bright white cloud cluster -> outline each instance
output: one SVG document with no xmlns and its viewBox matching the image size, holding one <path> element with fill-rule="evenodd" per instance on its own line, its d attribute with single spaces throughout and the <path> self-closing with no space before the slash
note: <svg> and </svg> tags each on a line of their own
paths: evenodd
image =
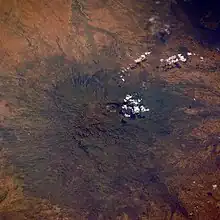
<svg viewBox="0 0 220 220">
<path fill-rule="evenodd" d="M 162 63 L 166 63 L 164 64 L 171 67 L 179 65 L 180 62 L 184 63 L 188 60 L 190 56 L 195 56 L 196 54 L 197 53 L 187 52 L 188 53 L 184 54 L 179 53 L 175 55 L 171 56 L 165 59 L 163 58 L 160 59 L 161 64 Z M 147 58 L 151 53 L 149 50 L 141 55 L 136 59 L 134 59 L 134 62 L 130 64 L 126 67 L 122 67 L 119 73 L 118 73 L 122 81 L 125 82 L 125 77 L 124 79 L 125 73 L 138 67 L 138 65 L 147 60 Z M 202 61 L 205 59 L 201 56 L 200 59 Z"/>
<path fill-rule="evenodd" d="M 180 62 L 178 61 L 185 62 L 187 61 L 187 58 L 183 55 L 179 53 L 179 54 L 168 57 L 170 58 L 164 59 L 160 59 L 161 62 L 165 62 L 169 65 L 171 65 Z"/>
<path fill-rule="evenodd" d="M 140 98 L 135 98 L 131 95 L 129 94 L 128 93 L 124 99 L 124 103 L 121 108 L 121 113 L 122 113 L 124 117 L 130 118 L 141 117 L 141 115 L 142 113 L 150 111 L 150 109 L 145 107 L 142 103 L 142 99 Z"/>
<path fill-rule="evenodd" d="M 139 64 L 147 59 L 147 56 L 151 54 L 151 52 L 147 51 L 149 52 L 146 52 L 138 57 L 138 58 L 134 60 L 134 63 L 130 64 L 126 67 L 122 67 L 119 73 L 120 77 L 123 82 L 125 82 L 124 73 L 125 73 L 130 70 L 135 69 L 138 65 Z"/>
<path fill-rule="evenodd" d="M 144 61 L 148 58 L 146 57 L 152 53 L 150 52 L 145 52 L 145 53 L 140 56 L 140 57 L 133 61 L 138 64 L 139 63 Z"/>
</svg>

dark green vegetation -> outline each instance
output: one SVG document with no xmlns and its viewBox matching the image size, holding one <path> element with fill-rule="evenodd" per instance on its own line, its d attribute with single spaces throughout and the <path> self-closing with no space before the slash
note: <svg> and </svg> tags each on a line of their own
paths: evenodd
<svg viewBox="0 0 220 220">
<path fill-rule="evenodd" d="M 186 116 L 180 109 L 191 105 L 195 102 L 182 95 L 182 87 L 170 87 L 164 82 L 154 78 L 146 78 L 144 88 L 140 77 L 134 76 L 126 79 L 126 84 L 122 84 L 116 70 L 106 69 L 99 70 L 92 74 L 85 71 L 84 66 L 76 63 L 65 65 L 64 57 L 54 57 L 44 61 L 48 72 L 53 72 L 58 77 L 62 72 L 62 79 L 46 79 L 42 76 L 39 81 L 24 81 L 18 89 L 17 98 L 22 109 L 21 115 L 12 122 L 14 129 L 5 129 L 3 133 L 3 140 L 11 152 L 11 161 L 24 173 L 25 190 L 33 195 L 50 199 L 55 202 L 64 205 L 77 207 L 95 216 L 99 213 L 106 213 L 111 215 L 122 207 L 126 206 L 130 207 L 134 203 L 131 188 L 141 189 L 140 203 L 146 203 L 146 200 L 159 200 L 168 205 L 172 213 L 177 212 L 187 216 L 187 212 L 175 193 L 166 186 L 166 178 L 173 175 L 178 171 L 166 165 L 166 158 L 173 149 L 168 146 L 157 146 L 157 142 L 168 137 L 177 143 L 176 149 L 181 147 L 177 145 L 180 137 L 184 138 L 196 122 L 196 118 L 189 126 L 188 121 L 191 116 Z M 146 112 L 146 118 L 134 120 L 126 119 L 126 123 L 121 123 L 121 117 L 118 112 L 109 112 L 106 108 L 107 103 L 121 103 L 126 94 L 138 93 L 143 99 L 144 105 L 150 108 L 150 112 Z M 17 137 L 13 144 L 7 145 L 8 133 L 12 136 L 13 130 Z M 24 65 L 34 68 L 36 63 Z M 139 207 L 134 211 L 138 216 Z M 148 73 L 141 72 L 142 76 Z M 22 73 L 21 69 L 17 72 Z"/>
</svg>

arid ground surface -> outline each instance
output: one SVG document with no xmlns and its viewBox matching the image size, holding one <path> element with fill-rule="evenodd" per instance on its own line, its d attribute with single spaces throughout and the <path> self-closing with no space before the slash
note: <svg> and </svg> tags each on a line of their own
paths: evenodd
<svg viewBox="0 0 220 220">
<path fill-rule="evenodd" d="M 0 219 L 12 220 L 35 219 L 95 219 L 132 219 L 150 220 L 171 219 L 220 220 L 220 53 L 217 42 L 210 45 L 203 42 L 209 41 L 209 34 L 198 32 L 187 15 L 177 2 L 145 0 L 140 1 L 130 0 L 39 0 L 0 0 L 0 147 L 1 152 L 0 195 Z M 138 94 L 149 109 L 142 118 L 129 119 L 120 114 L 120 106 L 127 94 Z M 184 63 L 173 68 L 168 68 L 161 64 L 161 59 L 166 59 L 176 53 L 193 53 Z M 146 61 L 141 63 L 138 67 L 125 73 L 122 80 L 119 73 L 122 67 L 126 67 L 147 50 L 151 52 Z M 208 22 L 204 19 L 203 23 L 210 29 L 215 29 L 215 22 Z M 170 29 L 164 35 L 164 29 Z"/>
</svg>

